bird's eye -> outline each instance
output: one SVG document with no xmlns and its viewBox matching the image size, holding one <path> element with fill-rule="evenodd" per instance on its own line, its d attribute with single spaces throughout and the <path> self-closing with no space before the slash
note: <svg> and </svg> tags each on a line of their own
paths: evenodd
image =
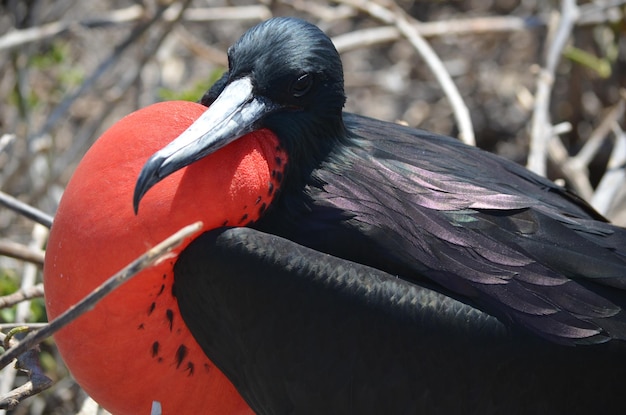
<svg viewBox="0 0 626 415">
<path fill-rule="evenodd" d="M 293 96 L 297 98 L 304 96 L 311 88 L 313 84 L 313 78 L 310 74 L 306 73 L 299 76 L 292 84 L 290 88 L 290 91 Z"/>
</svg>

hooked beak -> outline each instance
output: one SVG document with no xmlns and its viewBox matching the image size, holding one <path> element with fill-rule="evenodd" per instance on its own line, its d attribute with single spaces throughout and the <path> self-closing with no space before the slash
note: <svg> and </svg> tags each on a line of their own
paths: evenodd
<svg viewBox="0 0 626 415">
<path fill-rule="evenodd" d="M 267 114 L 277 110 L 279 106 L 264 98 L 255 96 L 250 78 L 244 77 L 229 83 L 206 111 L 184 132 L 165 147 L 152 155 L 142 168 L 136 183 L 133 200 L 135 214 L 137 214 L 140 201 L 149 189 L 164 178 L 178 170 L 193 163 L 225 146 L 244 135 L 257 129 L 258 122 Z"/>
</svg>

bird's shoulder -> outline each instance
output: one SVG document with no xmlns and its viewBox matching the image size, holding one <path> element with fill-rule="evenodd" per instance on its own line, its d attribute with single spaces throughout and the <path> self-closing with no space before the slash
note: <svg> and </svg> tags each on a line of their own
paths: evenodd
<svg viewBox="0 0 626 415">
<path fill-rule="evenodd" d="M 344 118 L 348 129 L 355 138 L 353 146 L 346 147 L 353 153 L 344 159 L 362 161 L 357 163 L 346 163 L 352 178 L 361 173 L 370 180 L 378 174 L 379 179 L 389 181 L 392 186 L 401 189 L 404 183 L 412 193 L 417 189 L 425 198 L 420 200 L 427 207 L 439 210 L 459 210 L 464 208 L 487 209 L 519 209 L 537 206 L 537 201 L 559 210 L 564 215 L 604 220 L 589 204 L 567 189 L 545 178 L 531 172 L 519 164 L 476 147 L 469 146 L 454 138 L 422 130 L 352 114 L 345 114 Z"/>
<path fill-rule="evenodd" d="M 307 215 L 300 215 L 294 227 L 306 227 L 306 232 L 291 234 L 298 241 L 341 257 L 361 262 L 418 282 L 424 277 L 454 294 L 459 295 L 506 321 L 521 325 L 552 340 L 569 344 L 602 341 L 614 337 L 626 337 L 626 320 L 623 309 L 626 284 L 625 230 L 609 224 L 587 204 L 568 191 L 512 162 L 482 150 L 467 146 L 455 139 L 349 114 L 345 120 L 352 142 L 330 157 L 313 174 L 314 181 L 305 189 Z"/>
</svg>

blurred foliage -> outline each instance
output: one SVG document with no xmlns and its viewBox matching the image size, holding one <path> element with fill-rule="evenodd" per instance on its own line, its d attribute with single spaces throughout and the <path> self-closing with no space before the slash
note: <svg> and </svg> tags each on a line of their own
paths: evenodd
<svg viewBox="0 0 626 415">
<path fill-rule="evenodd" d="M 15 47 L 0 48 L 0 169 L 0 189 L 52 214 L 56 209 L 62 191 L 81 156 L 105 129 L 131 111 L 161 100 L 198 100 L 223 73 L 226 60 L 225 51 L 245 30 L 266 16 L 259 11 L 251 17 L 245 6 L 257 6 L 273 15 L 295 15 L 316 23 L 332 36 L 384 26 L 377 19 L 343 5 L 324 1 L 282 1 L 270 2 L 210 0 L 192 1 L 192 8 L 233 7 L 230 16 L 196 21 L 188 16 L 171 29 L 164 18 L 151 23 L 149 18 L 161 2 L 122 0 L 87 2 L 76 0 L 1 0 L 0 5 L 0 44 L 16 29 L 43 29 L 56 24 L 65 28 L 28 39 L 26 32 L 19 32 L 24 39 Z M 538 65 L 543 64 L 547 36 L 546 23 L 559 7 L 558 1 L 520 0 L 402 0 L 397 2 L 409 15 L 424 22 L 448 22 L 468 18 L 518 17 L 534 23 L 522 30 L 479 30 L 462 33 L 443 33 L 428 38 L 460 90 L 472 116 L 479 146 L 519 162 L 525 163 Z M 570 155 L 576 153 L 619 100 L 626 85 L 626 36 L 625 3 L 603 9 L 596 21 L 576 27 L 555 78 L 550 114 L 554 123 L 570 122 L 572 129 L 561 137 Z M 405 39 L 358 47 L 342 53 L 348 99 L 345 110 L 391 121 L 402 120 L 410 125 L 453 136 L 457 133 L 449 103 L 423 61 Z M 51 339 L 42 344 L 41 362 L 51 378 L 60 382 L 52 389 L 21 404 L 12 415 L 76 413 L 85 395 L 69 377 Z M 0 236 L 27 245 L 31 239 L 32 223 L 5 209 L 0 209 Z M 19 289 L 24 263 L 0 256 L 0 296 Z M 595 186 L 604 174 L 613 146 L 611 139 L 604 141 L 587 173 Z M 626 224 L 626 197 L 617 198 L 609 217 Z M 46 322 L 43 299 L 31 301 L 32 319 L 38 322 Z M 14 321 L 15 307 L 0 310 L 2 322 Z M 560 167 L 553 162 L 549 176 L 554 179 L 563 178 Z M 602 5 L 600 1 L 585 1 L 580 6 Z M 149 31 L 137 30 L 149 24 Z"/>
<path fill-rule="evenodd" d="M 0 268 L 0 296 L 8 295 L 18 290 L 20 286 L 20 275 L 13 269 L 4 268 Z M 0 322 L 13 322 L 15 319 L 15 307 L 9 307 L 0 309 Z"/>
<path fill-rule="evenodd" d="M 165 101 L 173 100 L 194 101 L 198 101 L 203 95 L 222 75 L 226 71 L 225 67 L 221 69 L 217 69 L 210 73 L 209 77 L 205 80 L 198 81 L 189 87 L 181 90 L 168 88 L 159 88 L 158 95 L 159 99 Z"/>
</svg>

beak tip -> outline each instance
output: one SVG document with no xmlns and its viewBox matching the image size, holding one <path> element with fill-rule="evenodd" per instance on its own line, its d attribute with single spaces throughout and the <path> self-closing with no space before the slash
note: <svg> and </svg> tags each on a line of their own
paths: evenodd
<svg viewBox="0 0 626 415">
<path fill-rule="evenodd" d="M 135 194 L 133 200 L 133 210 L 136 217 L 138 215 L 139 201 L 140 203 L 141 196 L 137 196 L 137 194 Z"/>
<path fill-rule="evenodd" d="M 136 216 L 138 213 L 139 205 L 142 199 L 152 186 L 159 182 L 161 178 L 159 176 L 159 170 L 161 166 L 161 160 L 153 156 L 143 167 L 136 182 L 133 197 L 133 209 Z"/>
<path fill-rule="evenodd" d="M 145 191 L 141 188 L 144 187 L 141 182 L 137 182 L 133 196 L 133 208 L 135 216 L 137 216 L 140 202 L 143 197 L 145 193 Z"/>
</svg>

